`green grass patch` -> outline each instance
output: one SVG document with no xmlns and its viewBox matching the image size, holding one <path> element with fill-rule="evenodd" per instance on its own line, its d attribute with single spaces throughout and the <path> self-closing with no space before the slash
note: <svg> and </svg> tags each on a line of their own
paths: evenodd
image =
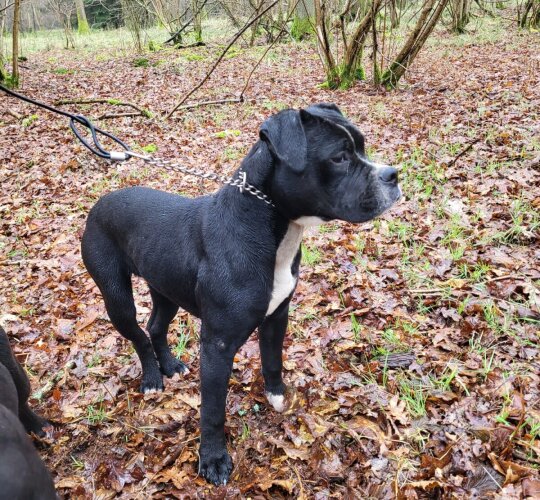
<svg viewBox="0 0 540 500">
<path fill-rule="evenodd" d="M 321 253 L 318 248 L 313 246 L 309 246 L 303 243 L 302 243 L 301 247 L 302 255 L 302 263 L 303 263 L 309 266 L 312 266 L 320 262 L 322 257 Z"/>
<path fill-rule="evenodd" d="M 229 137 L 237 137 L 241 135 L 241 131 L 239 130 L 233 130 L 225 129 L 227 130 L 220 131 L 215 133 L 214 136 L 217 138 L 223 139 Z"/>
<path fill-rule="evenodd" d="M 155 144 L 151 143 L 149 144 L 141 147 L 142 150 L 147 153 L 152 154 L 150 153 L 155 153 L 158 149 L 158 148 Z"/>
</svg>

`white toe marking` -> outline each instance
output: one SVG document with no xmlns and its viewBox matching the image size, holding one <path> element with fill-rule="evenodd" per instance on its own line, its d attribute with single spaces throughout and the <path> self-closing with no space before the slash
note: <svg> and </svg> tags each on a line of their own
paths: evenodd
<svg viewBox="0 0 540 500">
<path fill-rule="evenodd" d="M 277 412 L 282 413 L 285 409 L 285 400 L 284 395 L 275 395 L 271 393 L 267 392 L 265 394 L 269 402 Z"/>
<path fill-rule="evenodd" d="M 159 392 L 162 392 L 155 388 L 150 388 L 152 389 L 146 389 L 144 392 L 144 394 L 151 394 Z"/>
</svg>

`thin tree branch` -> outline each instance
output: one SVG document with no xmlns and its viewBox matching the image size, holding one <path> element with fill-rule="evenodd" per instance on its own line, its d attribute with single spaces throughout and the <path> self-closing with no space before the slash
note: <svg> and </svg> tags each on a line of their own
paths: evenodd
<svg viewBox="0 0 540 500">
<path fill-rule="evenodd" d="M 179 107 L 185 103 L 189 97 L 195 93 L 198 89 L 202 87 L 212 74 L 221 61 L 232 46 L 252 24 L 265 14 L 278 3 L 279 0 L 275 0 L 263 11 L 246 24 L 233 38 L 217 59 L 211 68 L 199 83 L 181 99 L 165 117 L 165 119 L 169 119 Z"/>
<path fill-rule="evenodd" d="M 0 9 L 0 14 L 8 9 L 15 4 L 14 3 L 13 1 L 12 3 L 11 3 Z"/>
<path fill-rule="evenodd" d="M 249 85 L 251 79 L 254 73 L 264 59 L 267 54 L 278 41 L 283 34 L 287 31 L 286 24 L 290 19 L 300 0 L 296 0 L 295 3 L 284 22 L 280 31 L 271 44 L 265 50 L 257 62 L 252 68 L 247 78 L 238 98 L 234 98 L 218 100 L 195 102 L 197 103 L 182 105 L 177 109 L 190 109 L 203 106 L 221 104 L 242 103 L 245 99 L 245 93 Z"/>
</svg>

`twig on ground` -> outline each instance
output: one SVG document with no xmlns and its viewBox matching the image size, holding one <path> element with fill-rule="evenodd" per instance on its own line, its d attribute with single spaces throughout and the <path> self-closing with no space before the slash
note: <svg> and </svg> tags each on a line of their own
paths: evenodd
<svg viewBox="0 0 540 500">
<path fill-rule="evenodd" d="M 163 443 L 163 440 L 142 428 L 140 427 L 134 426 L 128 423 L 124 420 L 114 417 L 109 417 L 110 420 L 115 421 L 118 423 L 138 432 L 140 432 L 160 442 L 161 443 Z"/>
<path fill-rule="evenodd" d="M 130 107 L 136 110 L 140 115 L 148 117 L 151 113 L 150 111 L 136 104 L 129 102 L 122 101 L 112 98 L 82 98 L 80 99 L 67 99 L 59 100 L 55 102 L 56 105 L 77 104 L 108 104 L 116 106 L 123 106 Z M 98 119 L 106 119 L 101 117 Z M 138 116 L 136 115 L 130 115 L 133 116 Z"/>
<path fill-rule="evenodd" d="M 62 369 L 61 369 L 52 377 L 47 382 L 43 387 L 35 391 L 32 395 L 33 399 L 41 400 L 45 394 L 52 390 L 55 385 L 60 379 L 66 375 L 68 371 L 76 365 L 75 360 L 71 360 L 66 363 Z"/>
<path fill-rule="evenodd" d="M 6 110 L 2 110 L 3 113 L 9 115 L 18 120 L 22 119 L 22 115 L 20 115 L 14 111 L 9 109 L 4 109 Z"/>
<path fill-rule="evenodd" d="M 206 46 L 206 43 L 201 41 L 197 42 L 195 42 L 191 44 L 185 45 L 177 45 L 173 48 L 178 49 L 183 49 L 197 47 L 202 46 Z"/>
<path fill-rule="evenodd" d="M 454 165 L 457 161 L 460 158 L 468 152 L 473 146 L 475 144 L 480 141 L 480 138 L 476 138 L 472 141 L 455 156 L 454 159 L 449 162 L 446 166 L 446 168 L 448 168 Z"/>
<path fill-rule="evenodd" d="M 482 467 L 486 473 L 490 478 L 497 486 L 500 490 L 502 490 L 502 486 L 497 480 L 489 471 L 487 468 L 482 465 Z"/>
<path fill-rule="evenodd" d="M 429 288 L 424 288 L 422 289 L 413 289 L 409 290 L 409 293 L 416 295 L 427 295 L 440 294 L 449 290 L 450 289 L 444 288 L 435 288 L 427 289 Z"/>
<path fill-rule="evenodd" d="M 242 96 L 238 98 L 225 99 L 219 100 L 206 101 L 202 101 L 190 104 L 186 104 L 178 107 L 178 109 L 190 109 L 203 106 L 210 105 L 222 104 L 235 103 L 239 103 L 243 102 Z"/>
<path fill-rule="evenodd" d="M 144 116 L 139 112 L 124 112 L 126 113 L 108 114 L 104 114 L 96 118 L 96 120 L 102 120 L 118 118 L 125 117 L 131 117 Z"/>
</svg>

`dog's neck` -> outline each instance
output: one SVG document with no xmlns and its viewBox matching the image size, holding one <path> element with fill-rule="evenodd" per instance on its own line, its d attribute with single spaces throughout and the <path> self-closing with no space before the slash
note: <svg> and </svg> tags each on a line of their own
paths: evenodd
<svg viewBox="0 0 540 500">
<path fill-rule="evenodd" d="M 252 185 L 271 198 L 271 191 L 272 177 L 275 172 L 274 160 L 267 146 L 262 141 L 258 141 L 249 152 L 233 176 L 235 178 L 239 176 L 240 172 L 246 172 L 246 182 Z M 313 216 L 295 218 L 291 217 L 284 213 L 277 207 L 271 206 L 249 194 L 240 194 L 237 187 L 228 189 L 237 200 L 242 196 L 248 199 L 248 203 L 256 203 L 265 205 L 267 208 L 260 211 L 265 212 L 274 213 L 279 225 L 286 227 L 290 224 L 294 224 L 303 228 L 319 225 L 326 222 L 319 217 Z"/>
<path fill-rule="evenodd" d="M 233 179 L 239 179 L 241 174 L 245 172 L 245 178 L 246 184 L 253 186 L 263 193 L 273 202 L 270 191 L 271 191 L 272 176 L 274 170 L 273 159 L 270 153 L 261 141 L 258 141 L 252 148 L 244 159 L 239 167 L 232 176 Z M 231 207 L 238 206 L 239 211 L 249 211 L 251 215 L 263 217 L 269 216 L 280 219 L 283 218 L 283 222 L 288 220 L 273 203 L 270 204 L 249 192 L 241 192 L 237 186 L 226 186 L 219 190 L 219 196 L 223 196 L 227 198 L 226 205 Z"/>
<path fill-rule="evenodd" d="M 246 179 L 248 183 L 253 185 L 266 194 L 270 187 L 270 182 L 274 167 L 273 166 L 273 159 L 268 149 L 262 141 L 258 141 L 251 149 L 242 162 L 237 172 L 241 171 L 246 172 L 247 176 Z"/>
</svg>

